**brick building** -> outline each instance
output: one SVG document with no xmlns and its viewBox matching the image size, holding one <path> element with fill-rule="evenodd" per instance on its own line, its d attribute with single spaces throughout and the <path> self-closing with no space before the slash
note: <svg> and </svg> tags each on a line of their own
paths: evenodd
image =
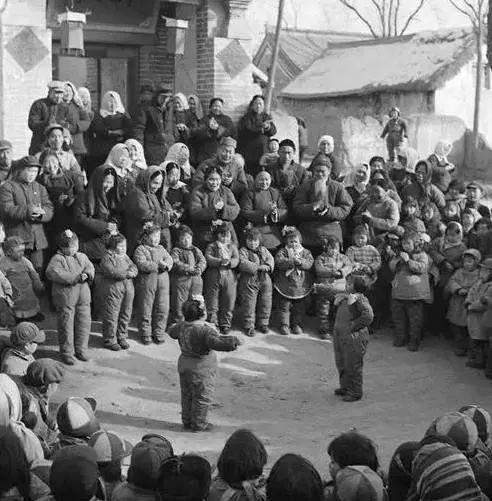
<svg viewBox="0 0 492 501">
<path fill-rule="evenodd" d="M 237 118 L 244 110 L 245 105 L 260 89 L 253 81 L 252 45 L 251 34 L 245 19 L 245 13 L 251 0 L 0 0 L 0 136 L 13 141 L 16 157 L 26 153 L 31 134 L 27 127 L 27 116 L 31 102 L 47 94 L 46 84 L 52 78 L 71 81 L 77 86 L 85 86 L 90 89 L 95 107 L 99 104 L 100 96 L 109 89 L 118 91 L 130 112 L 135 106 L 140 86 L 144 84 L 158 85 L 163 84 L 186 94 L 197 93 L 205 104 L 213 95 L 221 95 L 226 101 L 226 112 Z M 60 29 L 56 17 L 68 7 L 79 12 L 89 12 L 84 30 L 85 57 L 61 55 Z"/>
</svg>

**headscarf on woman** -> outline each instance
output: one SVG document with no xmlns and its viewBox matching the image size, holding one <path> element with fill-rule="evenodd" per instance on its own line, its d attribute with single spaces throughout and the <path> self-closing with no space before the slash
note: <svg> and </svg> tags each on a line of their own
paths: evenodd
<svg viewBox="0 0 492 501">
<path fill-rule="evenodd" d="M 447 161 L 447 156 L 451 153 L 452 149 L 452 145 L 449 141 L 445 140 L 440 140 L 436 145 L 434 152 L 440 161 L 444 161 L 443 160 Z"/>
<path fill-rule="evenodd" d="M 120 178 L 124 178 L 129 171 L 131 171 L 131 162 L 128 147 L 123 143 L 118 143 L 113 146 L 108 155 L 104 163 L 105 167 L 112 167 Z M 128 157 L 129 162 L 126 168 L 121 166 L 121 161 L 124 156 Z"/>
<path fill-rule="evenodd" d="M 402 157 L 406 159 L 406 163 L 405 168 L 406 172 L 415 173 L 415 168 L 417 163 L 419 159 L 419 153 L 415 149 L 405 145 L 399 147 L 397 153 L 398 157 Z M 395 166 L 394 168 L 399 168 Z"/>
<path fill-rule="evenodd" d="M 183 93 L 177 93 L 173 96 L 175 100 L 179 100 L 182 105 L 184 111 L 189 109 L 188 101 L 186 97 Z"/>
<path fill-rule="evenodd" d="M 74 102 L 78 107 L 79 105 L 80 107 L 81 103 L 80 97 L 77 90 L 75 86 L 72 82 L 68 81 L 66 81 L 64 82 L 65 86 L 69 86 L 71 89 L 73 94 L 72 99 L 70 102 Z"/>
<path fill-rule="evenodd" d="M 118 197 L 118 176 L 115 169 L 111 166 L 105 164 L 100 166 L 95 170 L 90 178 L 86 191 L 86 196 L 88 212 L 88 215 L 97 219 L 107 220 L 111 211 L 111 198 L 116 206 L 119 202 Z M 108 192 L 104 192 L 102 186 L 104 178 L 109 175 L 113 175 L 115 186 Z"/>
<path fill-rule="evenodd" d="M 144 149 L 140 142 L 135 139 L 127 139 L 124 144 L 128 149 L 130 153 L 132 147 L 136 148 L 137 154 L 137 159 L 133 162 L 134 166 L 141 170 L 144 170 L 148 168 L 144 153 Z"/>
<path fill-rule="evenodd" d="M 349 173 L 344 179 L 343 183 L 346 188 L 351 187 L 360 194 L 364 193 L 370 180 L 371 171 L 369 165 L 365 163 L 353 165 Z M 359 178 L 358 174 L 359 172 L 364 172 L 365 174 L 364 180 Z"/>
<path fill-rule="evenodd" d="M 79 87 L 78 90 L 78 95 L 80 98 L 83 109 L 88 113 L 93 113 L 92 108 L 92 100 L 90 92 L 88 88 L 86 87 Z M 87 104 L 84 104 L 84 101 L 87 101 Z"/>
<path fill-rule="evenodd" d="M 111 115 L 115 115 L 119 113 L 121 114 L 125 114 L 125 109 L 122 102 L 120 95 L 115 91 L 107 91 L 103 96 L 101 103 L 100 111 L 100 115 L 104 118 Z M 112 112 L 109 109 L 109 101 L 112 97 L 115 102 L 115 106 Z"/>
<path fill-rule="evenodd" d="M 194 170 L 189 161 L 190 157 L 190 152 L 188 147 L 183 143 L 178 142 L 172 145 L 169 149 L 164 162 L 159 166 L 165 171 L 167 164 L 171 162 L 176 163 L 180 167 L 182 174 L 182 178 L 185 182 L 193 177 Z"/>
<path fill-rule="evenodd" d="M 202 105 L 200 100 L 197 95 L 191 93 L 188 97 L 188 104 L 190 99 L 193 99 L 195 103 L 196 109 L 195 114 L 198 120 L 202 119 L 204 115 Z"/>
<path fill-rule="evenodd" d="M 331 146 L 333 150 L 334 146 L 334 138 L 330 135 L 322 135 L 319 139 L 317 145 L 319 150 L 321 144 L 325 142 L 329 143 Z"/>
</svg>

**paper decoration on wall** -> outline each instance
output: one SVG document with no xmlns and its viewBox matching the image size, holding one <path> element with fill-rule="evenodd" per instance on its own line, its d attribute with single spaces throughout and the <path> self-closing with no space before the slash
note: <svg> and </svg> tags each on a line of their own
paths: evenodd
<svg viewBox="0 0 492 501">
<path fill-rule="evenodd" d="M 42 61 L 49 53 L 48 49 L 29 27 L 25 27 L 6 44 L 6 48 L 9 53 L 21 68 L 26 72 L 30 71 Z"/>
<path fill-rule="evenodd" d="M 232 78 L 234 78 L 238 75 L 251 64 L 251 60 L 239 41 L 237 40 L 233 40 L 221 51 L 217 54 L 217 58 L 221 63 L 227 74 Z"/>
</svg>

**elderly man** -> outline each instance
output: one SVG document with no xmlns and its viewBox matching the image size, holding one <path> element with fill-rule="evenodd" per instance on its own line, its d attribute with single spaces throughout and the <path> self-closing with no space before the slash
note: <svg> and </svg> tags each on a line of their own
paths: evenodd
<svg viewBox="0 0 492 501">
<path fill-rule="evenodd" d="M 12 156 L 13 149 L 12 145 L 9 141 L 1 139 L 0 142 L 0 183 L 3 183 L 9 177 L 11 169 L 12 163 Z"/>
<path fill-rule="evenodd" d="M 215 155 L 218 149 L 221 139 L 225 137 L 236 137 L 236 131 L 232 119 L 227 115 L 223 113 L 224 100 L 219 97 L 213 97 L 210 102 L 208 115 L 202 119 L 199 127 L 194 131 L 192 139 L 194 145 L 197 153 L 197 162 L 200 163 Z"/>
<path fill-rule="evenodd" d="M 248 185 L 246 175 L 244 169 L 244 161 L 240 155 L 235 153 L 235 150 L 237 145 L 236 140 L 231 137 L 225 137 L 221 139 L 216 155 L 200 164 L 193 177 L 192 184 L 194 188 L 204 183 L 204 173 L 211 167 L 215 167 L 221 170 L 222 174 L 222 185 L 228 187 L 233 193 L 237 201 L 247 189 Z"/>
<path fill-rule="evenodd" d="M 321 247 L 321 238 L 332 235 L 342 242 L 342 232 L 340 224 L 349 214 L 353 204 L 351 197 L 340 183 L 330 178 L 331 166 L 320 164 L 314 168 L 313 178 L 299 187 L 293 202 L 293 210 L 299 222 L 298 224 L 303 238 L 303 244 L 310 249 L 317 250 Z"/>
<path fill-rule="evenodd" d="M 45 138 L 45 131 L 48 125 L 55 123 L 66 123 L 70 121 L 68 106 L 63 101 L 65 87 L 64 83 L 59 81 L 53 81 L 48 84 L 48 96 L 34 101 L 29 112 L 28 125 L 33 133 L 29 150 L 29 155 L 34 155 L 41 151 Z"/>
</svg>

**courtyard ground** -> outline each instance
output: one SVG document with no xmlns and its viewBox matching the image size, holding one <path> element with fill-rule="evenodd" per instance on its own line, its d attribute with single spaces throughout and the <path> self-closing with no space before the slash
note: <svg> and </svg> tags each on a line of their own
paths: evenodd
<svg viewBox="0 0 492 501">
<path fill-rule="evenodd" d="M 425 339 L 422 350 L 416 353 L 392 346 L 390 331 L 381 331 L 371 337 L 365 367 L 365 395 L 359 403 L 345 403 L 333 395 L 333 390 L 338 384 L 331 343 L 308 335 L 284 337 L 274 333 L 247 338 L 240 334 L 244 342 L 237 352 L 219 354 L 220 364 L 215 401 L 210 418 L 216 426 L 210 433 L 186 433 L 181 430 L 179 386 L 176 364 L 179 353 L 178 343 L 170 338 L 162 345 L 143 346 L 137 340 L 135 331 L 131 331 L 130 350 L 116 353 L 103 349 L 99 323 L 94 321 L 90 344 L 90 363 L 78 363 L 67 371 L 67 379 L 54 399 L 57 404 L 69 396 L 94 396 L 98 402 L 97 414 L 105 428 L 117 432 L 135 444 L 147 432 L 161 433 L 171 440 L 177 452 L 198 452 L 214 463 L 227 437 L 238 427 L 250 428 L 263 439 L 269 454 L 268 469 L 281 454 L 289 452 L 299 453 L 310 459 L 324 476 L 328 476 L 327 443 L 339 433 L 355 428 L 373 439 L 378 445 L 382 464 L 386 468 L 393 452 L 400 442 L 420 439 L 432 419 L 449 410 L 455 410 L 466 403 L 479 403 L 492 410 L 492 382 L 483 376 L 483 372 L 465 367 L 465 359 L 455 357 L 447 341 L 436 338 Z M 47 342 L 39 351 L 38 356 L 56 357 L 56 331 L 47 329 Z"/>
</svg>

